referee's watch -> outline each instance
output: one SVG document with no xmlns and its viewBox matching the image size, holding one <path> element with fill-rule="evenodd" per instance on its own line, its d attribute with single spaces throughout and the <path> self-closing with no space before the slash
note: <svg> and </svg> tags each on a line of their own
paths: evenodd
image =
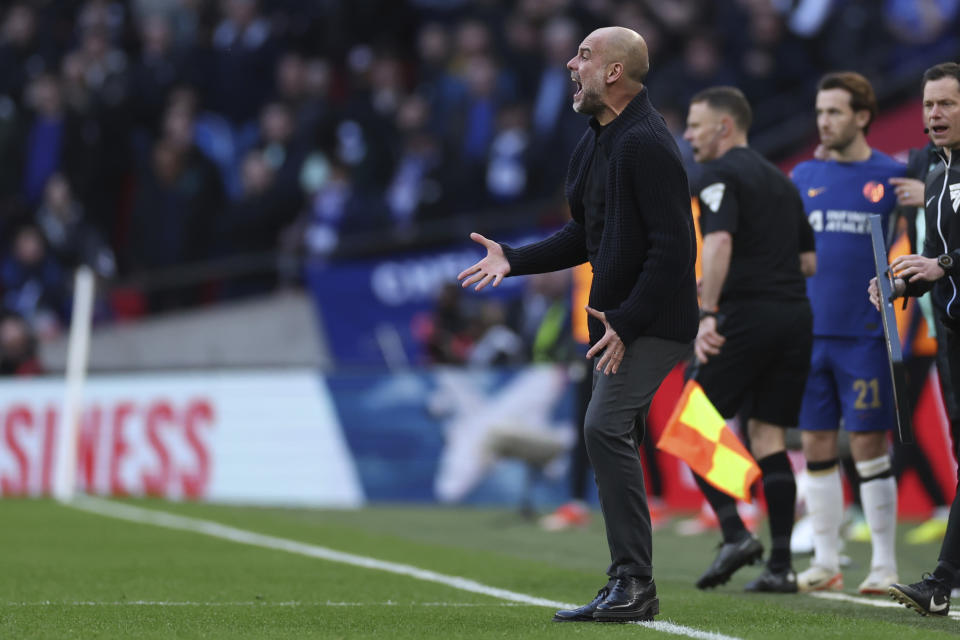
<svg viewBox="0 0 960 640">
<path fill-rule="evenodd" d="M 938 265 L 943 269 L 946 274 L 951 274 L 955 265 L 955 261 L 953 256 L 948 253 L 940 255 L 937 259 Z"/>
</svg>

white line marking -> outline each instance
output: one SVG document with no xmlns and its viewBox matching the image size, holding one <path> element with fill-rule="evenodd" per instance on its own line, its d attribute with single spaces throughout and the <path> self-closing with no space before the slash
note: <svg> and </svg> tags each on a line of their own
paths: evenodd
<svg viewBox="0 0 960 640">
<path fill-rule="evenodd" d="M 813 592 L 808 595 L 821 599 L 847 602 L 880 608 L 902 608 L 906 610 L 905 606 L 892 600 L 887 600 L 853 596 L 842 593 Z M 949 618 L 960 619 L 960 612 L 954 611 L 948 614 Z"/>
<path fill-rule="evenodd" d="M 232 527 L 215 522 L 117 503 L 89 496 L 79 495 L 72 500 L 61 504 L 80 510 L 140 524 L 149 524 L 170 529 L 198 533 L 239 543 L 287 552 L 363 568 L 378 570 L 445 585 L 456 589 L 522 604 L 560 609 L 572 608 L 578 606 L 489 586 L 466 578 L 446 575 L 412 566 L 343 552 L 320 546 L 257 533 Z M 685 636 L 699 640 L 742 640 L 736 637 L 714 632 L 703 631 L 666 621 L 635 622 L 635 624 L 668 634 Z"/>
<path fill-rule="evenodd" d="M 15 607 L 76 606 L 146 606 L 169 607 L 328 607 L 395 606 L 454 608 L 493 607 L 513 607 L 526 606 L 519 603 L 509 602 L 475 603 L 431 602 L 415 602 L 405 603 L 393 601 L 377 602 L 335 602 L 331 601 L 321 602 L 281 601 L 276 602 L 262 601 L 218 602 L 170 601 L 141 601 L 77 601 L 65 602 L 49 601 L 0 603 L 0 606 Z"/>
</svg>

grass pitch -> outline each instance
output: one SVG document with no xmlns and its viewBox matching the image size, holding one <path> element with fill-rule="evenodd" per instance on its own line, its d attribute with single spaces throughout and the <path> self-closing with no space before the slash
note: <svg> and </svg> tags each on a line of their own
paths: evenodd
<svg viewBox="0 0 960 640">
<path fill-rule="evenodd" d="M 364 568 L 189 532 L 115 519 L 45 501 L 0 501 L 0 638 L 14 638 L 448 638 L 668 637 L 667 633 L 643 625 L 552 624 L 552 608 L 520 603 L 376 569 Z M 581 531 L 545 533 L 510 511 L 380 506 L 356 511 L 265 509 L 139 501 L 124 503 L 212 521 L 240 529 L 467 579 L 492 587 L 559 602 L 582 604 L 605 582 L 606 550 L 601 523 Z M 883 598 L 859 598 L 855 603 L 806 596 L 747 595 L 741 589 L 760 567 L 743 568 L 728 585 L 706 593 L 696 590 L 692 583 L 713 558 L 718 533 L 682 538 L 669 526 L 655 535 L 655 575 L 661 602 L 659 621 L 673 623 L 669 630 L 697 638 L 790 639 L 848 638 L 883 639 L 957 637 L 960 620 L 922 618 L 902 607 L 870 606 L 890 602 Z M 899 545 L 901 578 L 912 582 L 934 565 L 938 547 Z M 844 571 L 850 596 L 868 569 L 869 545 L 849 543 L 847 549 L 855 564 Z M 799 557 L 795 568 L 806 568 L 807 560 Z"/>
</svg>

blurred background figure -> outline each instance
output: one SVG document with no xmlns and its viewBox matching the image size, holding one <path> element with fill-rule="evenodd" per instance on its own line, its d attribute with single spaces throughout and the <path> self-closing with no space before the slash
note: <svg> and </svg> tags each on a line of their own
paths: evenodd
<svg viewBox="0 0 960 640">
<path fill-rule="evenodd" d="M 64 273 L 54 257 L 49 253 L 42 235 L 35 226 L 29 225 L 21 228 L 15 235 L 11 244 L 10 252 L 0 267 L 0 283 L 2 283 L 4 308 L 16 312 L 41 336 L 52 336 L 58 334 L 67 318 L 67 308 L 68 300 Z"/>
<path fill-rule="evenodd" d="M 36 212 L 36 222 L 47 244 L 61 265 L 70 270 L 82 264 L 90 266 L 101 278 L 110 279 L 117 275 L 116 261 L 112 250 L 95 227 L 86 222 L 83 206 L 75 196 L 69 182 L 62 173 L 54 173 L 47 181 L 42 201 Z"/>
<path fill-rule="evenodd" d="M 44 372 L 37 353 L 37 339 L 31 327 L 21 315 L 9 312 L 0 315 L 0 376 L 30 376 L 40 374 Z"/>
</svg>

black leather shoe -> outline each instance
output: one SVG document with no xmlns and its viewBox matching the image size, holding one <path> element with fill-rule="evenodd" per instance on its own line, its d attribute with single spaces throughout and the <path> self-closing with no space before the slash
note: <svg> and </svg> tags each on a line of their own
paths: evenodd
<svg viewBox="0 0 960 640">
<path fill-rule="evenodd" d="M 728 582 L 733 573 L 745 565 L 757 563 L 761 560 L 763 553 L 762 543 L 753 535 L 749 535 L 735 543 L 722 544 L 717 556 L 712 564 L 696 583 L 696 587 L 700 589 L 707 589 Z"/>
<path fill-rule="evenodd" d="M 655 615 L 659 614 L 659 601 L 657 597 L 655 582 L 651 579 L 628 576 L 618 577 L 607 598 L 597 605 L 593 615 L 594 619 L 600 622 L 618 622 L 651 621 Z"/>
<path fill-rule="evenodd" d="M 597 606 L 606 599 L 610 592 L 610 583 L 609 583 L 599 590 L 596 596 L 591 602 L 576 609 L 564 610 L 557 611 L 553 617 L 553 621 L 558 622 L 594 622 L 593 614 Z"/>
<path fill-rule="evenodd" d="M 796 575 L 792 568 L 774 571 L 767 566 L 760 575 L 745 586 L 744 590 L 748 592 L 789 593 L 798 593 L 798 585 Z"/>
</svg>

